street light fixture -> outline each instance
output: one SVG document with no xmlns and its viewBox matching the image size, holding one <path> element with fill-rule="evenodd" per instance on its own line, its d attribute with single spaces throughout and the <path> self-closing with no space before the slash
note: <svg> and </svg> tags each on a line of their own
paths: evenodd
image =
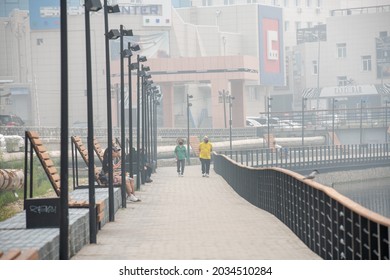
<svg viewBox="0 0 390 280">
<path fill-rule="evenodd" d="M 190 121 L 189 123 L 190 117 L 190 108 L 192 105 L 192 103 L 190 103 L 190 99 L 194 98 L 193 97 L 193 96 L 187 93 L 187 161 L 189 166 L 190 164 L 190 129 Z"/>
<path fill-rule="evenodd" d="M 110 13 L 116 13 L 120 12 L 119 6 L 117 5 L 113 5 L 115 6 L 107 6 L 107 12 Z"/>
<path fill-rule="evenodd" d="M 109 40 L 114 40 L 118 38 L 120 34 L 118 30 L 113 30 L 109 31 L 108 22 L 108 14 L 111 13 L 119 12 L 119 7 L 109 6 L 107 4 L 107 0 L 104 0 L 104 19 L 105 41 L 105 49 L 106 71 L 106 89 L 107 111 L 107 133 L 108 165 L 108 177 L 109 215 L 109 221 L 114 221 L 115 219 L 114 199 L 113 178 L 113 173 L 112 150 L 112 114 L 111 91 L 111 78 Z"/>
<path fill-rule="evenodd" d="M 85 3 L 85 11 L 88 12 L 96 12 L 103 8 L 102 7 L 100 0 L 86 0 Z"/>
<path fill-rule="evenodd" d="M 94 155 L 94 145 L 93 140 L 94 136 L 93 117 L 93 105 L 92 82 L 91 48 L 90 29 L 90 13 L 91 11 L 95 12 L 99 11 L 102 7 L 100 0 L 85 0 L 85 28 L 86 50 L 86 72 L 87 100 L 87 106 L 88 134 L 87 148 L 89 157 L 88 158 L 88 182 L 89 204 L 90 239 L 90 243 L 96 243 L 96 239 L 97 233 L 96 231 L 97 227 L 95 201 L 95 189 L 94 185 L 95 179 L 95 175 L 94 171 L 95 167 L 93 153 Z"/>
<path fill-rule="evenodd" d="M 116 29 L 113 29 L 108 32 L 106 37 L 110 40 L 115 40 L 121 37 L 120 31 Z"/>
</svg>

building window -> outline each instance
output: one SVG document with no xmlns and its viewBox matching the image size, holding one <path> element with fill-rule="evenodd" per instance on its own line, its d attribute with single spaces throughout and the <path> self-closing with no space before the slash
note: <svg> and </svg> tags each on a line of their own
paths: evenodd
<svg viewBox="0 0 390 280">
<path fill-rule="evenodd" d="M 249 101 L 255 101 L 259 100 L 259 95 L 257 91 L 256 87 L 249 87 L 248 90 L 248 97 Z"/>
<path fill-rule="evenodd" d="M 297 30 L 301 28 L 301 22 L 295 22 L 295 29 Z"/>
<path fill-rule="evenodd" d="M 278 4 L 279 1 L 277 0 L 273 0 L 272 2 L 274 6 L 279 6 L 279 2 Z"/>
<path fill-rule="evenodd" d="M 205 6 L 212 6 L 213 4 L 213 0 L 202 0 L 202 5 Z"/>
<path fill-rule="evenodd" d="M 317 0 L 317 5 L 318 9 L 320 7 L 322 7 L 322 0 Z"/>
<path fill-rule="evenodd" d="M 312 61 L 313 70 L 313 74 L 316 75 L 318 75 L 318 62 L 319 61 L 316 60 Z"/>
<path fill-rule="evenodd" d="M 301 3 L 301 1 L 299 0 L 295 0 L 295 5 L 296 7 L 300 7 Z"/>
<path fill-rule="evenodd" d="M 371 71 L 371 56 L 363 56 L 361 57 L 362 63 L 362 70 L 365 71 Z"/>
<path fill-rule="evenodd" d="M 312 28 L 313 27 L 313 23 L 311 22 L 307 22 L 307 28 Z"/>
<path fill-rule="evenodd" d="M 284 7 L 289 7 L 289 0 L 284 0 Z"/>
<path fill-rule="evenodd" d="M 338 44 L 337 45 L 337 58 L 346 58 L 346 43 L 340 43 Z"/>
<path fill-rule="evenodd" d="M 386 34 L 388 34 L 387 31 L 381 31 L 380 33 L 379 31 L 379 36 L 380 38 L 389 36 Z"/>
<path fill-rule="evenodd" d="M 306 7 L 309 7 L 307 8 L 311 7 L 312 3 L 312 1 L 310 0 L 306 0 Z"/>
<path fill-rule="evenodd" d="M 224 0 L 224 5 L 234 5 L 235 4 L 235 0 Z"/>
<path fill-rule="evenodd" d="M 346 86 L 348 83 L 347 76 L 338 76 L 337 79 L 337 85 L 340 86 Z"/>
<path fill-rule="evenodd" d="M 289 31 L 290 23 L 289 21 L 285 21 L 284 26 L 285 26 L 284 30 L 287 31 Z"/>
<path fill-rule="evenodd" d="M 258 0 L 247 0 L 247 4 L 253 4 L 258 2 Z"/>
</svg>

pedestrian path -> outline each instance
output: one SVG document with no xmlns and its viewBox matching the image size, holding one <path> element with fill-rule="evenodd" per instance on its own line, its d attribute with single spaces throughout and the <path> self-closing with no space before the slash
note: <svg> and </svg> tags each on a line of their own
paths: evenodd
<svg viewBox="0 0 390 280">
<path fill-rule="evenodd" d="M 97 234 L 97 243 L 84 246 L 72 259 L 77 260 L 115 259 L 122 260 L 132 259 L 137 260 L 149 260 L 154 259 L 171 260 L 175 259 L 182 260 L 242 259 L 298 260 L 321 259 L 314 253 L 286 226 L 272 215 L 252 205 L 235 193 L 222 177 L 211 171 L 209 178 L 202 177 L 199 165 L 186 167 L 184 177 L 178 177 L 174 167 L 163 167 L 157 169 L 157 173 L 153 174 L 153 183 L 142 185 L 137 195 L 143 202 L 127 203 L 127 208 L 119 209 L 115 216 L 115 221 L 107 223 Z"/>
</svg>

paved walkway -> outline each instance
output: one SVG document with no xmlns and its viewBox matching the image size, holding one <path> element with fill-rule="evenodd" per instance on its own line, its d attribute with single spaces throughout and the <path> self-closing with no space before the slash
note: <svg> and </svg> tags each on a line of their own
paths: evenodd
<svg viewBox="0 0 390 280">
<path fill-rule="evenodd" d="M 226 182 L 212 171 L 209 178 L 202 178 L 200 170 L 200 166 L 187 166 L 184 177 L 178 177 L 174 167 L 168 167 L 158 168 L 157 173 L 153 175 L 154 183 L 143 185 L 137 194 L 143 201 L 138 203 L 128 203 L 127 208 L 121 209 L 116 213 L 114 222 L 109 222 L 98 232 L 97 243 L 84 246 L 72 259 L 76 260 L 111 259 L 134 259 L 139 260 L 162 259 L 170 260 L 175 259 L 183 260 L 200 259 L 245 259 L 304 260 L 320 258 L 302 243 L 285 225 L 272 215 L 250 204 L 234 192 Z"/>
</svg>

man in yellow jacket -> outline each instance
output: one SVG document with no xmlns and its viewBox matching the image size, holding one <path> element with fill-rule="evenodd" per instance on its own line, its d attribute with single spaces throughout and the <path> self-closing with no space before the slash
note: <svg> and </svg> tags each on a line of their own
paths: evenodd
<svg viewBox="0 0 390 280">
<path fill-rule="evenodd" d="M 210 163 L 211 159 L 212 145 L 213 144 L 209 143 L 209 140 L 207 136 L 204 136 L 203 140 L 204 141 L 199 144 L 199 157 L 201 162 L 202 176 L 203 177 L 209 177 Z"/>
</svg>

